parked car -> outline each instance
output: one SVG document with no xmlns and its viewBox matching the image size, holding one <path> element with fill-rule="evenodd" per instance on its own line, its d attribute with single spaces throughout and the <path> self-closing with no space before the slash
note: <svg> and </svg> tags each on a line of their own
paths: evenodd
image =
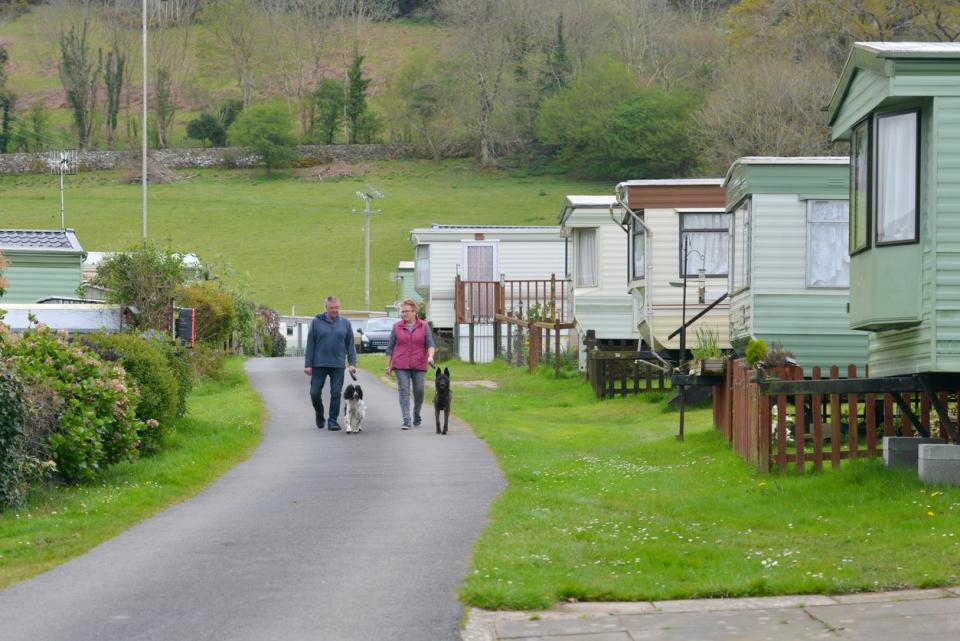
<svg viewBox="0 0 960 641">
<path fill-rule="evenodd" d="M 388 346 L 391 332 L 398 319 L 391 317 L 379 317 L 369 319 L 366 323 L 362 331 L 360 349 L 361 352 L 385 352 Z"/>
</svg>

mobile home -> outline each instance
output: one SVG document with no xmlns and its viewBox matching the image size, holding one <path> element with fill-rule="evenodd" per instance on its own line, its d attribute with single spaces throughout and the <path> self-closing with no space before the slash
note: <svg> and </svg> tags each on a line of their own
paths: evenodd
<svg viewBox="0 0 960 641">
<path fill-rule="evenodd" d="M 870 377 L 960 372 L 960 180 L 960 43 L 855 42 L 827 111 L 833 140 L 850 140 L 850 204 L 849 227 L 850 280 L 850 327 L 869 332 Z"/>
<path fill-rule="evenodd" d="M 593 330 L 598 343 L 618 346 L 633 341 L 635 350 L 640 335 L 634 318 L 633 301 L 627 287 L 627 249 L 619 223 L 623 210 L 613 195 L 567 195 L 560 217 L 560 233 L 568 241 L 567 276 L 571 284 L 571 312 L 581 347 L 588 330 Z M 580 366 L 585 366 L 585 351 L 580 347 Z"/>
<path fill-rule="evenodd" d="M 809 376 L 813 367 L 867 363 L 867 333 L 849 329 L 847 306 L 849 298 L 849 257 L 847 253 L 849 158 L 845 157 L 746 157 L 736 160 L 729 169 L 724 185 L 731 230 L 728 289 L 730 293 L 730 341 L 741 355 L 751 337 L 763 339 L 768 345 L 777 341 L 789 350 Z"/>
<path fill-rule="evenodd" d="M 627 287 L 634 301 L 633 314 L 644 343 L 651 349 L 675 351 L 680 348 L 679 331 L 684 317 L 689 321 L 726 294 L 729 256 L 729 216 L 725 207 L 723 178 L 698 179 L 636 180 L 618 183 L 615 194 L 623 209 L 620 226 L 627 234 Z M 697 327 L 716 329 L 721 348 L 729 348 L 729 302 L 725 299 L 708 310 L 688 331 L 687 348 L 695 345 L 691 338 Z"/>
</svg>

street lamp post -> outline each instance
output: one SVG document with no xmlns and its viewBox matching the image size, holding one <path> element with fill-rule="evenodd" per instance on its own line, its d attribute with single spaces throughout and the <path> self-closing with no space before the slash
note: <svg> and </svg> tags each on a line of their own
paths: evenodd
<svg viewBox="0 0 960 641">
<path fill-rule="evenodd" d="M 698 250 L 688 248 L 689 237 L 684 237 L 683 244 L 683 268 L 681 326 L 679 340 L 679 348 L 678 365 L 682 365 L 686 356 L 686 298 L 689 255 L 694 253 L 699 255 L 701 260 L 701 266 L 698 271 L 699 295 L 699 302 L 703 304 L 705 296 L 705 258 L 703 253 Z M 679 385 L 679 428 L 677 440 L 684 441 L 685 404 L 685 385 Z"/>
<path fill-rule="evenodd" d="M 359 198 L 363 199 L 365 204 L 363 213 L 365 217 L 364 231 L 365 237 L 365 270 L 364 293 L 364 302 L 365 310 L 370 311 L 370 243 L 371 215 L 374 213 L 379 213 L 379 210 L 371 210 L 370 206 L 372 199 L 384 197 L 376 188 L 367 185 L 369 191 L 357 191 L 356 194 Z"/>
<path fill-rule="evenodd" d="M 148 147 L 147 138 L 148 94 L 148 77 L 147 58 L 148 54 L 147 41 L 147 0 L 142 0 L 142 158 L 141 177 L 142 187 L 141 191 L 142 199 L 142 236 L 145 241 L 147 237 L 147 152 Z"/>
</svg>

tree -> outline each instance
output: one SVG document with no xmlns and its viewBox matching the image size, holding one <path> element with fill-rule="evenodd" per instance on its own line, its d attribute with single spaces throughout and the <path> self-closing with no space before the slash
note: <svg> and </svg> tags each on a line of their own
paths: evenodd
<svg viewBox="0 0 960 641">
<path fill-rule="evenodd" d="M 348 87 L 345 108 L 345 112 L 348 124 L 348 141 L 351 145 L 357 142 L 361 124 L 367 113 L 366 92 L 370 83 L 370 79 L 364 79 L 362 75 L 362 65 L 364 57 L 356 51 L 348 73 Z"/>
<path fill-rule="evenodd" d="M 548 49 L 540 81 L 540 87 L 543 93 L 550 95 L 566 87 L 569 81 L 572 71 L 572 64 L 569 57 L 564 36 L 563 23 L 563 14 L 557 15 L 556 32 L 556 39 L 553 45 Z"/>
<path fill-rule="evenodd" d="M 311 89 L 311 81 L 321 70 L 330 32 L 330 25 L 335 13 L 334 0 L 260 0 L 265 12 L 273 46 L 269 48 L 268 54 L 271 58 L 271 67 L 276 70 L 273 79 L 282 86 L 282 92 L 296 104 L 299 115 L 301 136 L 309 137 L 311 133 L 314 93 Z"/>
<path fill-rule="evenodd" d="M 404 132 L 408 139 L 414 134 L 427 144 L 434 160 L 439 161 L 445 149 L 460 132 L 452 124 L 456 122 L 450 106 L 451 80 L 447 64 L 437 62 L 431 52 L 418 50 L 413 52 L 404 64 L 389 80 L 383 101 L 387 119 L 394 132 Z"/>
<path fill-rule="evenodd" d="M 342 84 L 336 80 L 327 78 L 321 80 L 313 95 L 311 106 L 308 131 L 308 139 L 323 144 L 333 144 L 336 133 L 343 113 L 345 100 Z"/>
<path fill-rule="evenodd" d="M 249 147 L 261 157 L 269 175 L 272 169 L 288 166 L 296 154 L 297 139 L 293 132 L 292 122 L 288 111 L 281 105 L 262 104 L 253 106 L 243 111 L 230 128 L 231 140 L 236 144 Z"/>
<path fill-rule="evenodd" d="M 705 143 L 704 162 L 710 171 L 722 174 L 736 158 L 743 156 L 812 156 L 836 153 L 829 142 L 826 115 L 820 108 L 828 103 L 836 83 L 836 77 L 826 61 L 797 62 L 778 58 L 759 59 L 753 56 L 739 60 L 726 70 L 716 90 L 708 97 L 706 105 L 696 119 L 697 128 Z"/>
<path fill-rule="evenodd" d="M 483 167 L 496 166 L 498 155 L 497 147 L 501 141 L 516 140 L 517 119 L 510 112 L 512 101 L 508 99 L 510 83 L 514 80 L 508 72 L 511 62 L 516 66 L 516 47 L 523 41 L 515 37 L 521 26 L 534 21 L 534 6 L 524 0 L 507 3 L 496 0 L 444 0 L 441 6 L 443 14 L 454 32 L 452 43 L 457 48 L 451 56 L 459 74 L 460 102 L 456 107 L 470 134 L 476 139 L 478 163 Z"/>
<path fill-rule="evenodd" d="M 16 101 L 15 95 L 6 88 L 6 65 L 8 61 L 8 54 L 6 49 L 0 43 L 0 153 L 6 153 L 12 137 L 13 114 Z"/>
<path fill-rule="evenodd" d="M 233 99 L 225 102 L 219 107 L 217 117 L 226 132 L 232 124 L 243 110 L 244 106 L 242 100 Z"/>
<path fill-rule="evenodd" d="M 615 179 L 626 177 L 659 178 L 686 177 L 694 174 L 697 168 L 700 150 L 694 135 L 693 116 L 698 103 L 693 94 L 682 90 L 670 90 L 648 87 L 643 89 L 612 114 L 603 129 L 603 153 L 593 159 L 595 175 Z"/>
<path fill-rule="evenodd" d="M 134 306 L 140 314 L 136 317 L 136 328 L 144 330 L 152 330 L 168 333 L 172 322 L 175 298 L 184 281 L 183 262 L 179 255 L 146 242 L 108 258 L 99 265 L 93 283 L 107 289 L 107 301 L 111 303 Z"/>
<path fill-rule="evenodd" d="M 102 55 L 94 62 L 88 40 L 89 17 L 84 16 L 79 34 L 75 25 L 71 25 L 68 34 L 61 31 L 59 41 L 61 57 L 59 65 L 59 75 L 66 94 L 67 101 L 71 108 L 78 135 L 78 147 L 83 150 L 89 142 L 93 127 L 100 73 L 102 69 Z"/>
<path fill-rule="evenodd" d="M 223 146 L 226 142 L 226 131 L 218 119 L 209 113 L 204 112 L 197 118 L 192 120 L 187 123 L 186 130 L 188 137 L 198 140 L 202 143 L 208 141 L 213 145 L 218 147 Z"/>
<path fill-rule="evenodd" d="M 118 124 L 118 119 L 125 69 L 126 57 L 115 47 L 107 55 L 105 74 L 105 83 L 107 95 L 107 144 L 110 149 L 114 149 L 115 137 Z"/>
<path fill-rule="evenodd" d="M 579 75 L 572 80 L 569 86 L 542 102 L 538 118 L 537 132 L 540 142 L 556 147 L 558 160 L 570 169 L 584 168 L 597 162 L 598 156 L 604 154 L 605 138 L 604 127 L 611 115 L 637 93 L 639 87 L 629 69 L 620 61 L 607 57 L 598 57 L 588 61 Z"/>
<path fill-rule="evenodd" d="M 201 48 L 206 60 L 214 61 L 225 54 L 233 69 L 245 108 L 251 104 L 254 85 L 254 73 L 260 51 L 260 35 L 258 30 L 255 4 L 246 0 L 209 0 L 204 6 L 202 12 L 210 21 L 209 33 L 213 41 L 206 41 Z"/>
</svg>

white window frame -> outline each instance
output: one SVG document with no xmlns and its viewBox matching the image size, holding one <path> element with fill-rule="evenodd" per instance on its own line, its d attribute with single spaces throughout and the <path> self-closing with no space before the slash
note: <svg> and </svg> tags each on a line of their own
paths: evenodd
<svg viewBox="0 0 960 641">
<path fill-rule="evenodd" d="M 849 252 L 841 251 L 840 257 L 843 263 L 841 271 L 846 277 L 844 283 L 819 285 L 812 282 L 813 278 L 812 267 L 814 262 L 811 256 L 811 251 L 815 245 L 813 232 L 815 228 L 832 228 L 838 233 L 849 235 L 850 228 L 849 218 L 850 214 L 848 201 L 844 199 L 808 199 L 806 203 L 806 239 L 805 262 L 805 286 L 810 289 L 849 289 L 850 275 L 850 267 Z M 847 202 L 847 218 L 843 220 L 832 221 L 824 220 L 815 220 L 816 216 L 814 209 L 817 203 L 824 202 Z M 849 236 L 839 247 L 849 247 Z"/>
<path fill-rule="evenodd" d="M 875 169 L 872 173 L 875 177 L 875 241 L 877 246 L 911 244 L 919 242 L 920 114 L 919 108 L 877 114 L 875 120 Z M 908 118 L 906 131 L 912 135 L 912 140 L 908 139 L 906 145 L 900 144 L 888 147 L 883 134 L 883 124 Z M 884 233 L 897 218 L 903 218 L 899 211 L 887 212 L 892 200 L 898 201 L 898 206 L 907 208 L 905 215 L 910 217 L 905 228 L 907 233 L 894 233 L 885 238 Z M 906 184 L 906 194 L 894 191 Z M 886 150 L 893 160 L 882 156 Z M 886 176 L 896 176 L 892 181 L 887 181 Z M 906 163 L 896 162 L 906 156 Z"/>
<path fill-rule="evenodd" d="M 646 233 L 645 229 L 634 215 L 630 219 L 629 249 L 630 263 L 628 267 L 630 280 L 640 280 L 645 278 L 645 249 Z M 640 268 L 638 272 L 637 268 L 637 246 L 638 240 L 640 251 Z M 643 211 L 636 213 L 643 219 Z"/>
<path fill-rule="evenodd" d="M 599 264 L 599 230 L 595 227 L 584 227 L 574 229 L 574 237 L 575 279 L 576 287 L 581 288 L 594 288 L 599 287 L 600 283 Z M 584 260 L 583 256 L 583 252 L 585 244 L 584 239 L 584 234 L 592 234 L 593 244 L 593 279 L 589 281 L 584 280 L 585 275 L 581 269 Z"/>
<path fill-rule="evenodd" d="M 679 277 L 683 278 L 686 271 L 685 262 L 689 262 L 689 256 L 685 259 L 683 253 L 684 235 L 688 233 L 713 233 L 726 235 L 728 244 L 727 250 L 723 255 L 728 262 L 726 267 L 727 271 L 719 273 L 706 272 L 706 279 L 729 279 L 729 249 L 730 231 L 729 224 L 730 214 L 724 210 L 692 210 L 678 210 L 679 244 L 678 250 L 679 260 Z M 711 215 L 726 216 L 727 224 L 721 227 L 711 228 L 684 227 L 684 217 L 694 215 Z M 685 275 L 689 278 L 698 276 L 696 269 Z"/>
<path fill-rule="evenodd" d="M 422 289 L 430 288 L 430 245 L 426 244 L 421 244 L 416 246 L 415 253 L 415 288 Z"/>
<path fill-rule="evenodd" d="M 751 288 L 752 264 L 752 197 L 747 197 L 730 214 L 730 231 L 728 269 L 729 275 L 728 290 L 733 293 Z M 737 247 L 742 244 L 740 255 L 742 259 L 739 263 L 736 259 L 737 253 Z M 740 268 L 742 262 L 742 272 Z"/>
</svg>

